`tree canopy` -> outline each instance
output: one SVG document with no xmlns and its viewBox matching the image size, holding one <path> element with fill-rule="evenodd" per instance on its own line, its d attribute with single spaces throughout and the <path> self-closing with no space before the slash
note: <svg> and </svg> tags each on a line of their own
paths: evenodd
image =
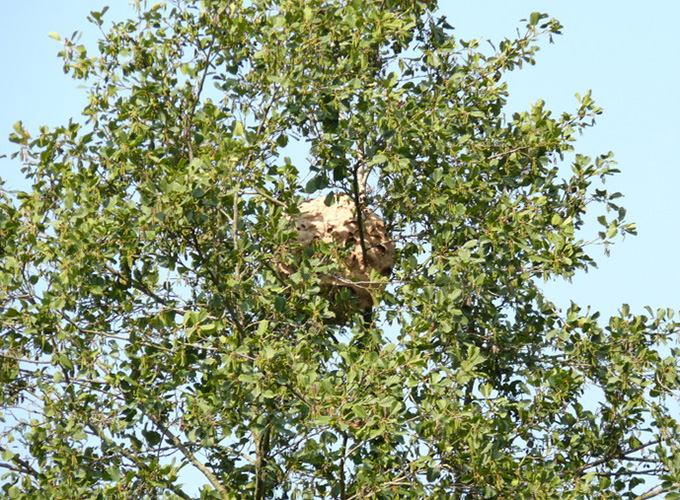
<svg viewBox="0 0 680 500">
<path fill-rule="evenodd" d="M 574 110 L 555 115 L 541 102 L 507 117 L 505 74 L 533 62 L 540 43 L 561 33 L 559 21 L 531 12 L 516 38 L 503 40 L 488 49 L 477 41 L 460 40 L 433 0 L 175 0 L 138 8 L 136 18 L 108 24 L 104 11 L 91 13 L 88 19 L 102 30 L 98 49 L 63 40 L 64 70 L 89 88 L 83 115 L 60 127 L 27 131 L 17 122 L 13 136 L 30 190 L 0 189 L 0 489 L 10 499 L 422 499 L 525 498 L 529 499 L 680 498 L 678 327 L 670 308 L 633 314 L 626 305 L 610 320 L 575 303 L 561 312 L 541 290 L 543 279 L 566 279 L 595 265 L 593 251 L 636 229 L 602 181 L 618 172 L 609 152 L 593 159 L 576 153 L 574 142 L 601 112 L 588 92 L 579 96 Z M 302 249 L 293 223 L 304 200 L 325 196 L 328 207 L 342 195 L 353 201 L 360 227 L 365 210 L 382 218 L 397 250 L 391 276 L 370 275 L 388 286 L 375 288 L 371 318 L 355 307 L 339 318 L 338 302 L 352 304 L 351 288 L 330 295 L 324 277 L 342 274 L 347 249 L 327 241 Z M 584 240 L 584 223 L 600 223 L 595 240 Z"/>
</svg>

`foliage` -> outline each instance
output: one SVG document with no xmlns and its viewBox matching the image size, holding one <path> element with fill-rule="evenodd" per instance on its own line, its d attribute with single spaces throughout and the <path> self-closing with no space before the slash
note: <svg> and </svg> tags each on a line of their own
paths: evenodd
<svg viewBox="0 0 680 500">
<path fill-rule="evenodd" d="M 30 134 L 18 123 L 13 134 L 31 190 L 0 192 L 0 347 L 2 491 L 10 499 L 517 498 L 548 499 L 680 497 L 680 468 L 676 324 L 669 309 L 635 316 L 626 308 L 608 322 L 574 304 L 567 312 L 558 311 L 537 285 L 542 279 L 566 278 L 595 264 L 581 235 L 587 209 L 595 210 L 603 227 L 596 242 L 607 246 L 617 234 L 635 232 L 615 198 L 599 182 L 616 172 L 610 153 L 593 159 L 573 153 L 573 142 L 600 112 L 589 93 L 579 97 L 577 110 L 556 117 L 540 102 L 506 119 L 504 73 L 533 62 L 540 39 L 559 34 L 560 23 L 535 12 L 526 22 L 526 33 L 488 53 L 475 41 L 458 40 L 432 0 L 179 0 L 139 9 L 138 17 L 105 27 L 104 12 L 91 12 L 90 20 L 103 29 L 96 55 L 71 40 L 63 41 L 64 70 L 88 85 L 89 99 L 80 121 Z M 331 247 L 297 252 L 290 221 L 306 194 L 348 193 L 358 205 L 372 206 L 387 222 L 398 247 L 397 266 L 371 324 L 358 315 L 339 327 L 319 286 L 319 274 L 338 271 Z M 275 272 L 281 262 L 298 270 L 285 278 Z M 284 155 L 308 150 L 308 161 L 290 160 Z"/>
</svg>

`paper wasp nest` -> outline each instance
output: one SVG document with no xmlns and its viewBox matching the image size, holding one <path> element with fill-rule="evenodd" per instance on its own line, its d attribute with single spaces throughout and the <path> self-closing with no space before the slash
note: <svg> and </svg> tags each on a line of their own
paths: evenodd
<svg viewBox="0 0 680 500">
<path fill-rule="evenodd" d="M 299 206 L 300 214 L 295 221 L 298 234 L 297 240 L 302 247 L 307 247 L 317 240 L 345 249 L 343 275 L 337 276 L 322 275 L 321 282 L 333 287 L 348 287 L 356 293 L 356 306 L 361 309 L 367 309 L 373 306 L 372 290 L 384 286 L 383 282 L 371 278 L 371 270 L 375 270 L 379 275 L 390 277 L 394 263 L 395 245 L 387 233 L 384 221 L 369 209 L 364 207 L 362 214 L 363 235 L 366 252 L 365 260 L 361 242 L 361 235 L 354 201 L 347 195 L 335 196 L 333 204 L 327 207 L 324 196 L 303 203 Z M 286 274 L 290 274 L 291 270 L 283 270 Z M 334 311 L 339 314 L 344 311 Z"/>
</svg>

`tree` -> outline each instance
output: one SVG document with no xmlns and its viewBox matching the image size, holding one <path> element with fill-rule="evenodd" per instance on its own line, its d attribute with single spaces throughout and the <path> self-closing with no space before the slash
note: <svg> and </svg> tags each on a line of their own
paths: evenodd
<svg viewBox="0 0 680 500">
<path fill-rule="evenodd" d="M 563 313 L 542 293 L 540 280 L 568 277 L 595 264 L 589 250 L 635 228 L 600 181 L 617 172 L 610 153 L 593 159 L 574 153 L 573 142 L 600 112 L 589 93 L 580 97 L 576 111 L 556 117 L 540 102 L 506 119 L 504 73 L 533 62 L 540 40 L 560 33 L 560 23 L 534 12 L 526 22 L 526 33 L 487 52 L 474 41 L 457 40 L 433 0 L 176 0 L 138 10 L 138 17 L 104 28 L 104 11 L 91 13 L 90 20 L 103 29 L 97 55 L 68 39 L 61 52 L 65 71 L 88 85 L 89 98 L 80 121 L 30 134 L 18 123 L 12 136 L 32 187 L 29 191 L 0 191 L 0 347 L 2 490 L 11 499 L 459 498 L 680 498 L 677 324 L 670 309 L 634 316 L 625 305 L 609 322 L 575 304 Z M 323 276 L 342 272 L 344 249 L 330 243 L 300 249 L 293 223 L 308 196 L 350 196 L 358 216 L 370 209 L 385 220 L 398 252 L 388 288 L 376 289 L 373 319 L 352 308 L 341 322 L 334 307 L 350 293 L 324 294 Z M 581 240 L 587 208 L 604 227 L 594 243 Z M 284 158 L 292 146 L 307 151 L 308 162 Z"/>
</svg>

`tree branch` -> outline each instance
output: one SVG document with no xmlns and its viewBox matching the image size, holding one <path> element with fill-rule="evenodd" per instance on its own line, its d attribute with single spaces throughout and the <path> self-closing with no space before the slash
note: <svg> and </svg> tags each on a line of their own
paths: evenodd
<svg viewBox="0 0 680 500">
<path fill-rule="evenodd" d="M 367 253 L 367 249 L 365 239 L 363 216 L 362 195 L 364 194 L 359 181 L 359 173 L 360 165 L 355 165 L 353 172 L 353 198 L 354 198 L 357 221 L 360 239 L 360 244 L 362 251 L 363 261 L 365 266 L 368 266 Z"/>
<path fill-rule="evenodd" d="M 270 449 L 271 427 L 271 423 L 268 421 L 257 437 L 255 437 L 256 449 L 257 456 L 255 466 L 256 470 L 255 485 L 255 492 L 254 496 L 255 500 L 265 500 L 267 492 L 266 477 L 266 467 L 268 462 Z"/>
<path fill-rule="evenodd" d="M 157 419 L 147 414 L 157 427 L 161 430 L 163 434 L 167 436 L 173 444 L 187 459 L 195 467 L 204 475 L 219 494 L 222 499 L 229 500 L 229 494 L 225 487 L 220 482 L 218 478 L 202 463 L 195 456 L 181 441 L 178 437 L 173 434 L 164 424 Z"/>
<path fill-rule="evenodd" d="M 667 488 L 661 487 L 658 488 L 650 490 L 647 492 L 634 498 L 633 500 L 647 500 L 654 497 L 659 495 L 668 491 Z"/>
<path fill-rule="evenodd" d="M 44 476 L 40 472 L 35 469 L 27 462 L 15 454 L 11 459 L 8 459 L 13 463 L 17 464 L 19 472 L 23 472 L 27 473 L 36 478 L 41 478 Z M 10 450 L 0 445 L 0 452 L 4 453 Z"/>
<path fill-rule="evenodd" d="M 211 66 L 210 58 L 211 56 L 215 40 L 214 38 L 210 40 L 210 44 L 207 49 L 207 53 L 205 56 L 205 61 L 206 65 L 204 69 L 197 87 L 196 91 L 186 122 L 184 129 L 182 132 L 183 136 L 186 141 L 188 158 L 190 162 L 194 159 L 193 149 L 191 135 L 191 128 L 193 125 L 193 120 L 205 83 L 208 72 Z"/>
<path fill-rule="evenodd" d="M 345 465 L 348 436 L 347 431 L 343 431 L 342 454 L 340 461 L 339 482 L 340 480 L 340 500 L 346 500 L 346 488 Z"/>
<path fill-rule="evenodd" d="M 577 470 L 577 474 L 581 474 L 585 471 L 592 468 L 603 464 L 613 460 L 619 460 L 628 459 L 627 456 L 633 453 L 635 453 L 645 448 L 658 444 L 661 440 L 655 440 L 642 445 L 625 452 L 620 453 L 615 456 L 606 457 L 585 465 L 581 467 Z"/>
</svg>

